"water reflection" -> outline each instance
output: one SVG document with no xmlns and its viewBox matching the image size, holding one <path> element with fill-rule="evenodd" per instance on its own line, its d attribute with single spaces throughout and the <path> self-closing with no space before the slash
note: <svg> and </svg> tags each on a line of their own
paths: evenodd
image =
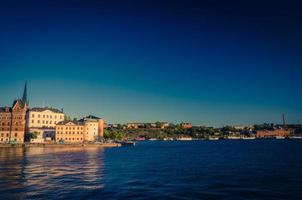
<svg viewBox="0 0 302 200">
<path fill-rule="evenodd" d="M 55 198 L 68 195 L 70 197 L 82 190 L 87 194 L 91 191 L 102 188 L 103 170 L 104 148 L 30 148 L 26 149 L 18 148 L 2 148 L 0 151 L 0 197 L 2 196 L 7 198 L 20 199 L 26 199 L 51 197 Z"/>
</svg>

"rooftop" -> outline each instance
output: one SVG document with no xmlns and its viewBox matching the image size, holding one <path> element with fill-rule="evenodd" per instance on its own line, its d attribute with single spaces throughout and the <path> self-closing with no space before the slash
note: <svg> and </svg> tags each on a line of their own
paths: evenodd
<svg viewBox="0 0 302 200">
<path fill-rule="evenodd" d="M 64 112 L 60 110 L 55 108 L 47 107 L 42 107 L 44 108 L 40 107 L 36 107 L 31 109 L 30 110 L 30 111 L 41 112 L 48 110 L 49 110 L 55 113 L 62 113 Z"/>
</svg>

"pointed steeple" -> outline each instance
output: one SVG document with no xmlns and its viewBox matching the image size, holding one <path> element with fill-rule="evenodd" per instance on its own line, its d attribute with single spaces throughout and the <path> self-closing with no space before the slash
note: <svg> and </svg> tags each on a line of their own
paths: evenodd
<svg viewBox="0 0 302 200">
<path fill-rule="evenodd" d="M 22 102 L 24 103 L 28 103 L 27 98 L 27 80 L 25 83 L 23 95 Z"/>
</svg>

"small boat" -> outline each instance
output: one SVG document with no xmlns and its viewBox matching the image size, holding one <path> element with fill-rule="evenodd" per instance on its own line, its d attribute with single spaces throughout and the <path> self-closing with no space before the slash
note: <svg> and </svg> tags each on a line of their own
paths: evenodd
<svg viewBox="0 0 302 200">
<path fill-rule="evenodd" d="M 288 137 L 291 139 L 302 139 L 302 136 L 290 136 L 292 137 Z"/>
<path fill-rule="evenodd" d="M 121 146 L 135 146 L 136 143 L 133 141 L 122 141 L 124 142 L 120 142 Z"/>
<path fill-rule="evenodd" d="M 285 137 L 281 136 L 276 136 L 276 139 L 285 139 Z"/>
<path fill-rule="evenodd" d="M 184 137 L 180 138 L 177 138 L 178 141 L 191 141 L 193 139 L 190 137 Z"/>
<path fill-rule="evenodd" d="M 242 137 L 242 139 L 247 140 L 253 140 L 257 138 L 255 137 Z"/>
<path fill-rule="evenodd" d="M 138 137 L 134 139 L 137 141 L 145 141 L 145 137 Z"/>
<path fill-rule="evenodd" d="M 226 138 L 228 139 L 235 140 L 242 139 L 240 137 L 234 136 L 230 136 L 228 137 Z"/>
<path fill-rule="evenodd" d="M 217 137 L 210 137 L 209 140 L 219 140 L 219 138 Z"/>
</svg>

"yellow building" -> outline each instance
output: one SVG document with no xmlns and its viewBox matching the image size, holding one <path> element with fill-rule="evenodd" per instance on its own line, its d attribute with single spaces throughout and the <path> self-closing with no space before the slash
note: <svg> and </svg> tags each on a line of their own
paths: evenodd
<svg viewBox="0 0 302 200">
<path fill-rule="evenodd" d="M 103 138 L 104 120 L 96 117 L 94 116 L 89 116 L 77 121 L 67 121 L 59 122 L 56 126 L 55 142 L 75 143 L 88 142 L 93 142 L 101 140 Z"/>
<path fill-rule="evenodd" d="M 58 142 L 65 141 L 63 142 L 70 143 L 80 143 L 84 141 L 83 130 L 84 128 L 83 123 L 76 121 L 65 121 L 57 123 L 56 128 L 55 141 Z"/>
</svg>

